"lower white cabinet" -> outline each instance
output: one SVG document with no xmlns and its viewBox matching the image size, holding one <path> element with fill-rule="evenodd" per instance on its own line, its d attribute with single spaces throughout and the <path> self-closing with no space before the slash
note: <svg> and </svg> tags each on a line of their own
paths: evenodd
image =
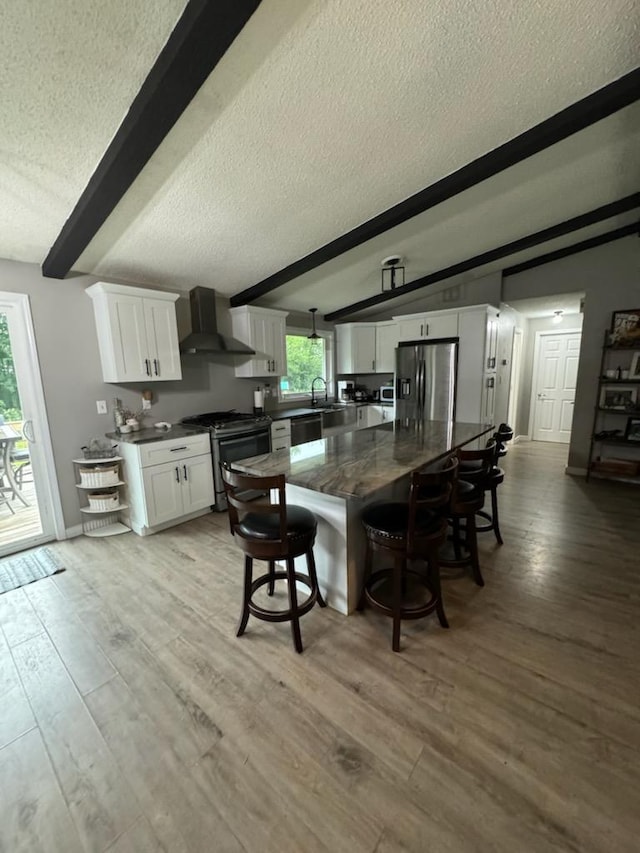
<svg viewBox="0 0 640 853">
<path fill-rule="evenodd" d="M 140 535 L 146 535 L 209 511 L 215 500 L 212 460 L 208 433 L 182 438 L 163 440 L 146 444 L 121 443 L 119 450 L 126 466 L 130 527 Z"/>
<path fill-rule="evenodd" d="M 367 426 L 370 427 L 381 425 L 387 422 L 394 420 L 394 407 L 389 405 L 370 405 L 366 407 L 367 415 Z"/>
<path fill-rule="evenodd" d="M 271 450 L 273 451 L 289 449 L 291 446 L 291 419 L 274 420 L 271 424 Z"/>
</svg>

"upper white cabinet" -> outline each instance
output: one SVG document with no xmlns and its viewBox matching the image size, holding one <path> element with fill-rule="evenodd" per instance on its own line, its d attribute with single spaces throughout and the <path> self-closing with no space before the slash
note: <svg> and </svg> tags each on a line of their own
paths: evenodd
<svg viewBox="0 0 640 853">
<path fill-rule="evenodd" d="M 398 335 L 399 333 L 397 321 L 384 321 L 376 324 L 376 346 L 375 373 L 391 373 L 395 372 L 395 350 L 399 340 Z"/>
<path fill-rule="evenodd" d="M 286 359 L 286 319 L 288 312 L 249 306 L 241 306 L 230 310 L 232 321 L 233 335 L 256 351 L 256 355 L 235 367 L 235 376 L 248 378 L 286 375 L 287 370 Z"/>
<path fill-rule="evenodd" d="M 376 372 L 376 324 L 370 323 L 349 323 L 336 326 L 337 368 L 337 374 L 363 374 Z"/>
<path fill-rule="evenodd" d="M 179 294 L 144 289 L 103 282 L 99 282 L 87 288 L 87 293 L 93 301 L 103 377 L 105 382 L 142 382 L 176 380 L 182 379 L 175 307 Z"/>
<path fill-rule="evenodd" d="M 394 317 L 398 325 L 398 341 L 429 340 L 427 339 L 454 337 L 458 335 L 458 312 L 453 310 L 448 312 L 434 312 Z"/>
<path fill-rule="evenodd" d="M 456 420 L 470 422 L 491 422 L 494 417 L 496 387 L 498 380 L 496 372 L 498 347 L 499 311 L 492 306 L 483 305 L 459 310 L 459 340 Z"/>
</svg>

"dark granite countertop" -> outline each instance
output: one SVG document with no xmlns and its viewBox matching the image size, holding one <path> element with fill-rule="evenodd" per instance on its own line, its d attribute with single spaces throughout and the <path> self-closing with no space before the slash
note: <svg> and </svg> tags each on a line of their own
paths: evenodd
<svg viewBox="0 0 640 853">
<path fill-rule="evenodd" d="M 175 424 L 169 429 L 164 430 L 152 428 L 147 428 L 123 434 L 114 432 L 106 433 L 106 437 L 118 442 L 136 444 L 154 442 L 173 439 L 178 439 L 208 432 L 208 430 L 201 428 L 186 428 L 180 424 Z"/>
<path fill-rule="evenodd" d="M 234 462 L 234 466 L 251 474 L 267 476 L 284 473 L 288 482 L 316 491 L 346 498 L 364 498 L 376 491 L 441 458 L 454 449 L 469 443 L 494 428 L 489 424 L 429 421 L 423 423 L 404 426 L 397 422 L 360 430 L 355 430 L 310 442 L 286 449 Z"/>
</svg>

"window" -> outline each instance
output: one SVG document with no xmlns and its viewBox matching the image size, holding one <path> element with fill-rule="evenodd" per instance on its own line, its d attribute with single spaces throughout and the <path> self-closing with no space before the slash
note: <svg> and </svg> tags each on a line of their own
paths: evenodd
<svg viewBox="0 0 640 853">
<path fill-rule="evenodd" d="M 330 333 L 320 333 L 320 338 L 313 340 L 309 339 L 308 332 L 290 330 L 286 336 L 287 375 L 280 378 L 280 394 L 282 398 L 289 399 L 310 396 L 312 382 L 317 377 L 322 377 L 327 384 L 329 394 L 333 396 L 332 384 L 331 353 L 332 338 Z M 315 387 L 319 393 L 324 395 L 324 386 L 318 382 Z"/>
</svg>

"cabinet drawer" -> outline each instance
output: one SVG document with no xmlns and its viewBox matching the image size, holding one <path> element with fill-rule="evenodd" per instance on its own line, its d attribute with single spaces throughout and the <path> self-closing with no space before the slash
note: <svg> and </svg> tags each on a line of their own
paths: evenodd
<svg viewBox="0 0 640 853">
<path fill-rule="evenodd" d="M 171 439 L 148 443 L 140 447 L 140 463 L 141 467 L 179 460 L 202 454 L 210 453 L 210 440 L 208 432 L 184 438 Z"/>
<path fill-rule="evenodd" d="M 291 419 L 284 419 L 271 422 L 271 436 L 274 441 L 285 436 L 290 436 L 291 432 Z"/>
<path fill-rule="evenodd" d="M 272 452 L 279 450 L 285 450 L 291 448 L 291 438 L 290 434 L 286 435 L 281 435 L 272 438 L 272 446 L 271 448 Z"/>
</svg>

